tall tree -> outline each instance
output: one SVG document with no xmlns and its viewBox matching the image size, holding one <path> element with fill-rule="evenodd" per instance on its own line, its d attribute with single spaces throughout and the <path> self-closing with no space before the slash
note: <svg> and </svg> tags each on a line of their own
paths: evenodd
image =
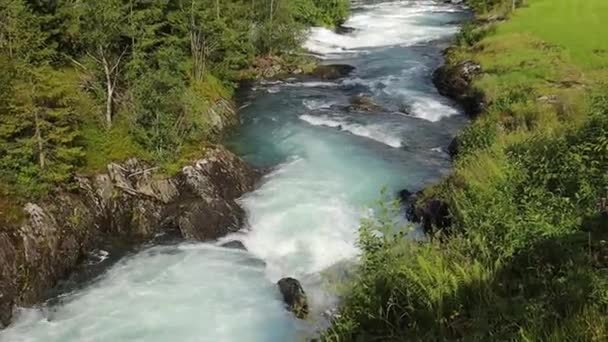
<svg viewBox="0 0 608 342">
<path fill-rule="evenodd" d="M 50 183 L 64 181 L 70 178 L 72 172 L 83 156 L 81 147 L 78 142 L 80 120 L 76 112 L 76 107 L 83 111 L 82 96 L 72 80 L 66 80 L 66 75 L 47 67 L 32 67 L 22 78 L 14 82 L 12 98 L 0 115 L 0 161 L 0 169 L 14 170 L 15 181 L 28 188 L 35 188 L 41 181 Z"/>
<path fill-rule="evenodd" d="M 82 12 L 80 16 L 82 38 L 87 55 L 97 67 L 96 71 L 101 75 L 105 90 L 105 121 L 107 126 L 111 128 L 114 111 L 114 100 L 118 83 L 121 78 L 122 66 L 125 55 L 129 50 L 129 40 L 127 36 L 128 27 L 129 9 L 128 5 L 119 0 L 107 0 L 105 1 L 83 1 L 82 6 Z M 76 5 L 75 9 L 81 7 Z"/>
</svg>

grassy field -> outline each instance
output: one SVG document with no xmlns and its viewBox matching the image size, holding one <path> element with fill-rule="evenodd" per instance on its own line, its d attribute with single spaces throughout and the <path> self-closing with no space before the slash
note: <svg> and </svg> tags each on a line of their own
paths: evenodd
<svg viewBox="0 0 608 342">
<path fill-rule="evenodd" d="M 528 6 L 517 10 L 507 22 L 496 25 L 488 36 L 476 45 L 476 51 L 460 50 L 464 55 L 480 62 L 486 72 L 484 77 L 476 84 L 493 100 L 510 89 L 520 87 L 530 88 L 542 95 L 561 95 L 562 99 L 580 102 L 582 93 L 600 83 L 608 82 L 608 39 L 604 39 L 608 34 L 608 1 L 600 0 L 528 0 Z"/>
<path fill-rule="evenodd" d="M 529 34 L 534 38 L 566 50 L 564 54 L 566 62 L 574 64 L 586 71 L 593 71 L 608 67 L 608 40 L 606 36 L 608 32 L 608 1 L 600 0 L 529 0 L 529 7 L 518 10 L 511 20 L 498 28 L 497 36 Z"/>
<path fill-rule="evenodd" d="M 449 234 L 423 245 L 387 234 L 381 235 L 370 233 L 376 230 L 386 231 L 387 223 L 365 222 L 361 229 L 362 266 L 346 296 L 341 315 L 324 339 L 332 341 L 446 341 L 608 341 L 608 215 L 601 214 L 597 202 L 606 196 L 608 181 L 608 38 L 608 0 L 527 0 L 526 5 L 507 15 L 509 20 L 491 23 L 481 22 L 464 29 L 457 40 L 459 44 L 448 55 L 447 62 L 454 65 L 467 59 L 480 63 L 484 72 L 472 85 L 486 96 L 486 111 L 461 133 L 459 151 L 452 174 L 439 184 L 426 190 L 426 197 L 448 202 L 454 223 Z M 480 16 L 497 18 L 495 12 Z"/>
</svg>

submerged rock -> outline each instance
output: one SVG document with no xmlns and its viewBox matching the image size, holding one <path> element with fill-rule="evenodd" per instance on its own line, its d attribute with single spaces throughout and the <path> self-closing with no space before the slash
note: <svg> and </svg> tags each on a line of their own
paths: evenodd
<svg viewBox="0 0 608 342">
<path fill-rule="evenodd" d="M 355 70 L 354 66 L 343 64 L 330 64 L 328 65 L 319 65 L 311 72 L 311 76 L 317 77 L 326 80 L 334 80 L 345 77 Z"/>
<path fill-rule="evenodd" d="M 378 112 L 383 111 L 383 108 L 375 103 L 374 99 L 369 95 L 363 94 L 359 94 L 354 96 L 350 100 L 350 104 L 347 109 L 351 111 L 372 112 Z"/>
<path fill-rule="evenodd" d="M 238 264 L 245 266 L 254 268 L 258 269 L 262 269 L 266 267 L 267 263 L 263 260 L 255 257 L 250 257 L 243 260 L 238 260 Z"/>
<path fill-rule="evenodd" d="M 399 112 L 406 115 L 411 116 L 413 113 L 412 105 L 408 103 L 402 103 L 399 105 L 398 112 Z"/>
<path fill-rule="evenodd" d="M 335 31 L 338 35 L 339 34 L 343 35 L 352 33 L 356 31 L 356 29 L 355 28 L 343 25 L 338 25 L 337 27 L 336 25 Z"/>
<path fill-rule="evenodd" d="M 454 65 L 447 64 L 437 69 L 433 75 L 433 81 L 440 94 L 449 97 L 453 99 L 463 106 L 466 113 L 471 116 L 475 116 L 481 113 L 485 107 L 485 99 L 482 92 L 473 88 L 472 81 L 482 73 L 481 65 L 471 60 L 467 60 Z"/>
<path fill-rule="evenodd" d="M 231 240 L 233 241 L 229 241 L 220 245 L 220 247 L 222 247 L 230 249 L 235 249 L 240 250 L 247 251 L 247 249 L 244 244 L 240 241 L 236 240 Z"/>
<path fill-rule="evenodd" d="M 289 310 L 294 313 L 297 318 L 301 319 L 305 319 L 308 314 L 308 306 L 307 297 L 299 281 L 293 278 L 284 278 L 279 280 L 277 284 L 285 302 Z"/>
</svg>

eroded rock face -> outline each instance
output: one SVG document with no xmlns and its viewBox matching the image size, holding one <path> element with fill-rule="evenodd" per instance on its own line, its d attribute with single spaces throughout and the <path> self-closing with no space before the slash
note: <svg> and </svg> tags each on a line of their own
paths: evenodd
<svg viewBox="0 0 608 342">
<path fill-rule="evenodd" d="M 439 92 L 444 96 L 450 97 L 462 105 L 467 114 L 474 117 L 481 113 L 485 107 L 485 101 L 483 93 L 472 88 L 472 82 L 475 77 L 479 76 L 482 72 L 481 66 L 477 63 L 468 59 L 455 65 L 446 64 L 435 71 L 433 75 L 433 81 Z"/>
<path fill-rule="evenodd" d="M 180 233 L 183 238 L 203 241 L 216 239 L 240 228 L 246 215 L 235 200 L 247 192 L 252 191 L 258 174 L 242 160 L 221 146 L 216 146 L 207 149 L 204 157 L 184 167 L 179 174 L 173 177 L 160 177 L 157 167 L 135 159 L 108 165 L 107 173 L 77 178 L 79 190 L 73 193 L 56 193 L 44 203 L 29 203 L 24 206 L 25 219 L 18 225 L 0 228 L 0 327 L 9 323 L 13 305 L 31 305 L 45 298 L 46 292 L 69 274 L 78 264 L 83 256 L 92 249 L 106 236 L 117 237 L 134 243 L 152 238 L 158 233 L 168 231 Z"/>
<path fill-rule="evenodd" d="M 0 329 L 8 325 L 10 321 L 15 298 L 17 294 L 18 285 L 15 275 L 17 274 L 16 253 L 13 240 L 9 234 L 4 232 L 0 232 Z"/>
<path fill-rule="evenodd" d="M 173 206 L 167 216 L 176 218 L 177 225 L 183 236 L 188 239 L 205 240 L 216 239 L 230 232 L 236 231 L 242 226 L 245 215 L 244 211 L 236 202 L 237 198 L 253 189 L 257 176 L 256 172 L 238 157 L 222 148 L 215 148 L 207 152 L 207 157 L 183 168 L 182 172 L 177 178 L 181 200 L 177 202 L 178 206 Z"/>
<path fill-rule="evenodd" d="M 285 302 L 289 310 L 293 312 L 297 318 L 301 319 L 305 319 L 308 314 L 308 304 L 306 295 L 299 281 L 293 278 L 284 278 L 279 280 L 277 284 Z"/>
</svg>

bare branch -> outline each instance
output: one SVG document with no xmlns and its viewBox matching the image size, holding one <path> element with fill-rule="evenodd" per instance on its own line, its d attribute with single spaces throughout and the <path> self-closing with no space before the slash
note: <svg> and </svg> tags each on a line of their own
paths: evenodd
<svg viewBox="0 0 608 342">
<path fill-rule="evenodd" d="M 66 56 L 71 62 L 85 71 L 89 72 L 88 68 L 81 63 L 76 60 L 75 59 L 71 57 L 66 55 Z"/>
<path fill-rule="evenodd" d="M 121 54 L 113 67 L 111 68 L 110 72 L 113 73 L 118 67 L 119 66 L 122 59 L 126 53 L 128 49 L 128 47 L 125 47 L 125 48 Z"/>
<path fill-rule="evenodd" d="M 97 63 L 102 64 L 102 61 L 100 60 L 88 51 L 85 53 L 91 58 L 97 62 Z"/>
</svg>

